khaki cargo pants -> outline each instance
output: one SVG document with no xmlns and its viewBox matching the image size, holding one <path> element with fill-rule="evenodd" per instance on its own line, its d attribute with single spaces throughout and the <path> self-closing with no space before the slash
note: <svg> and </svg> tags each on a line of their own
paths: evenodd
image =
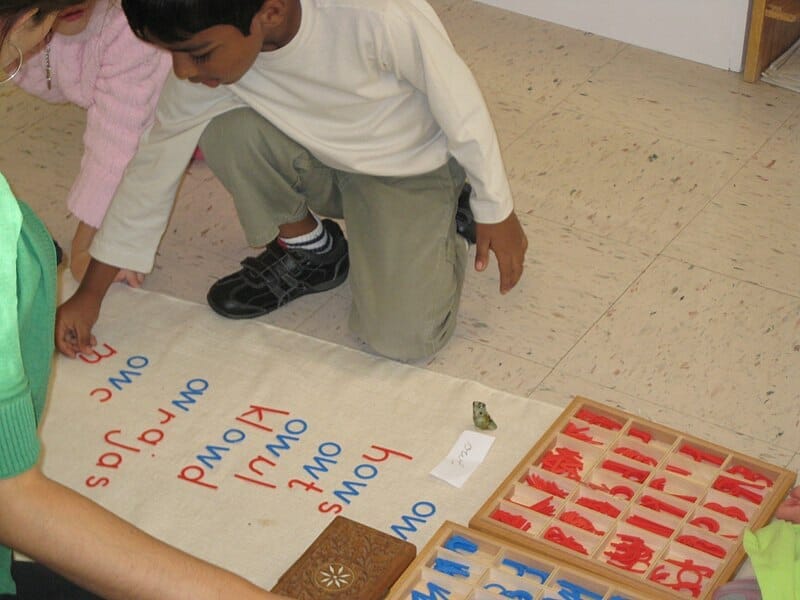
<svg viewBox="0 0 800 600">
<path fill-rule="evenodd" d="M 210 167 L 231 194 L 249 244 L 262 247 L 278 236 L 278 225 L 302 220 L 309 209 L 319 215 L 344 220 L 350 258 L 349 280 L 353 298 L 349 322 L 351 330 L 379 353 L 398 360 L 414 360 L 431 356 L 444 346 L 454 331 L 466 264 L 467 246 L 454 230 L 457 199 L 464 182 L 464 171 L 454 160 L 427 174 L 403 178 L 372 176 L 333 169 L 322 164 L 309 151 L 285 135 L 252 109 L 242 107 L 212 119 L 201 138 L 200 147 Z"/>
</svg>

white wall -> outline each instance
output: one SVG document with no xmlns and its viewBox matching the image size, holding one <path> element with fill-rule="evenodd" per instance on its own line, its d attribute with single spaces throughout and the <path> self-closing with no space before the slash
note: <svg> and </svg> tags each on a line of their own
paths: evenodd
<svg viewBox="0 0 800 600">
<path fill-rule="evenodd" d="M 491 5 L 567 26 L 728 70 L 741 71 L 742 67 L 749 6 L 749 0 L 478 0 Z"/>
</svg>

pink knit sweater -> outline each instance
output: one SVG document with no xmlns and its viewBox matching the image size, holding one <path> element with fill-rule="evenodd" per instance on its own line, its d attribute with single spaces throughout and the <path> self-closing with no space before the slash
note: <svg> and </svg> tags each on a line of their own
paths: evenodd
<svg viewBox="0 0 800 600">
<path fill-rule="evenodd" d="M 145 43 L 134 36 L 120 6 L 113 0 L 98 0 L 85 30 L 76 36 L 55 35 L 50 43 L 51 89 L 47 88 L 44 50 L 26 63 L 15 81 L 28 92 L 50 102 L 71 102 L 87 110 L 87 121 L 83 138 L 84 148 L 80 171 L 68 195 L 67 204 L 70 211 L 79 219 L 90 226 L 99 227 L 124 173 L 125 168 L 136 151 L 141 134 L 152 124 L 156 102 L 171 64 L 169 54 Z"/>
</svg>

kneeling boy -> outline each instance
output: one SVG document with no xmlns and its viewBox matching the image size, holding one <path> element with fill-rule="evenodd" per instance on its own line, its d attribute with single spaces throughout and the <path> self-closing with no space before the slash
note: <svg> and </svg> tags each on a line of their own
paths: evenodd
<svg viewBox="0 0 800 600">
<path fill-rule="evenodd" d="M 184 167 L 198 142 L 212 170 L 231 193 L 249 244 L 267 247 L 260 255 L 244 259 L 241 270 L 214 283 L 207 296 L 212 309 L 229 318 L 248 318 L 265 314 L 301 295 L 337 287 L 349 275 L 353 298 L 350 328 L 380 354 L 404 361 L 433 355 L 447 342 L 454 329 L 466 262 L 467 246 L 456 234 L 455 218 L 459 197 L 466 189 L 476 224 L 476 269 L 485 270 L 491 248 L 498 260 L 503 294 L 514 286 L 521 275 L 527 240 L 516 217 L 493 125 L 475 80 L 457 55 L 433 9 L 423 0 L 123 0 L 122 5 L 136 35 L 172 52 L 174 74 L 166 82 L 153 128 L 146 134 L 91 248 L 93 260 L 77 293 L 59 309 L 57 332 L 58 349 L 69 355 L 88 350 L 102 300 L 118 267 L 148 273 L 165 228 Z M 319 220 L 316 214 L 345 220 L 347 240 L 334 220 Z"/>
</svg>

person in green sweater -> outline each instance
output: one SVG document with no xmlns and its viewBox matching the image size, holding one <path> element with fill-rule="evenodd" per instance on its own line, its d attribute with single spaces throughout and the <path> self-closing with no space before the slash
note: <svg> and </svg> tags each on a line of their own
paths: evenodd
<svg viewBox="0 0 800 600">
<path fill-rule="evenodd" d="M 743 545 L 751 561 L 755 577 L 738 579 L 722 586 L 714 592 L 713 600 L 800 600 L 800 486 L 794 488 L 778 507 L 775 512 L 773 521 L 756 531 L 746 530 L 743 539 Z"/>
<path fill-rule="evenodd" d="M 54 325 L 56 302 L 56 251 L 50 235 L 28 206 L 16 200 L 4 177 L 0 176 L 0 394 L 0 598 L 15 598 L 16 586 L 11 574 L 12 547 L 85 589 L 104 598 L 171 599 L 280 599 L 227 571 L 190 556 L 149 536 L 86 498 L 46 477 L 39 467 L 41 449 L 36 427 L 44 406 L 54 347 Z M 12 80 L 25 57 L 41 48 L 59 9 L 80 3 L 75 0 L 0 0 L 0 66 L 6 71 L 0 78 L 3 83 Z M 23 591 L 21 586 L 19 598 L 56 598 L 54 595 Z"/>
</svg>

